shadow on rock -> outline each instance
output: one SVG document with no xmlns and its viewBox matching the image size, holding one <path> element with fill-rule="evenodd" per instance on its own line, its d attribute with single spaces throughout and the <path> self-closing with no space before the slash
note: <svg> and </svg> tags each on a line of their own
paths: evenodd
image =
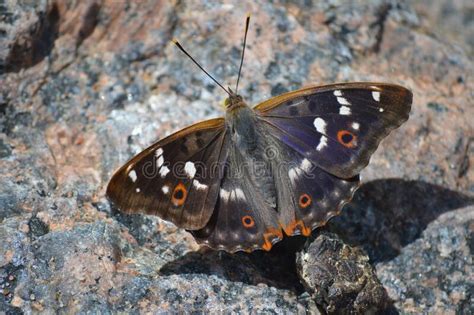
<svg viewBox="0 0 474 315">
<path fill-rule="evenodd" d="M 397 256 L 401 249 L 418 238 L 429 223 L 434 220 L 442 213 L 474 203 L 474 199 L 460 193 L 435 185 L 419 181 L 409 181 L 398 179 L 375 180 L 365 184 L 358 190 L 352 202 L 345 207 L 340 216 L 333 219 L 325 228 L 340 235 L 346 243 L 364 248 L 373 263 L 389 260 Z M 278 288 L 287 289 L 299 294 L 304 290 L 299 281 L 296 271 L 295 261 L 296 253 L 301 250 L 306 238 L 297 236 L 285 239 L 275 245 L 270 252 L 257 251 L 250 254 L 242 253 L 230 254 L 220 251 L 214 251 L 204 248 L 197 252 L 189 253 L 180 258 L 165 265 L 161 270 L 161 275 L 182 274 L 202 274 L 215 275 L 231 281 L 236 281 L 255 285 L 262 283 Z"/>
<path fill-rule="evenodd" d="M 44 9 L 48 11 L 38 16 L 38 20 L 31 18 L 29 22 L 25 22 L 21 27 L 12 28 L 19 30 L 13 33 L 13 39 L 10 45 L 9 53 L 3 66 L 6 72 L 17 72 L 23 69 L 31 67 L 39 63 L 50 54 L 54 47 L 55 42 L 58 36 L 60 17 L 60 11 L 58 5 L 54 3 Z M 27 16 L 31 14 L 28 9 L 23 12 L 16 13 Z M 25 28 L 29 30 L 27 32 Z"/>
<path fill-rule="evenodd" d="M 296 258 L 296 252 L 300 250 L 305 242 L 306 238 L 298 237 L 287 238 L 276 244 L 270 252 L 256 251 L 249 254 L 242 252 L 231 254 L 221 251 L 214 251 L 204 247 L 200 251 L 189 253 L 163 266 L 160 271 L 161 275 L 184 274 L 199 274 L 214 275 L 233 282 L 241 282 L 252 285 L 257 285 L 262 283 L 277 288 L 290 290 L 297 294 L 302 294 L 304 290 L 298 279 L 295 262 Z"/>
<path fill-rule="evenodd" d="M 367 252 L 373 263 L 390 260 L 398 255 L 401 249 L 418 238 L 430 222 L 434 220 L 440 215 L 451 210 L 474 204 L 474 198 L 440 186 L 420 181 L 408 181 L 400 179 L 385 179 L 370 182 L 362 185 L 355 195 L 353 201 L 344 208 L 342 214 L 338 217 L 334 218 L 328 226 L 329 230 L 338 234 L 349 244 L 362 246 Z"/>
</svg>

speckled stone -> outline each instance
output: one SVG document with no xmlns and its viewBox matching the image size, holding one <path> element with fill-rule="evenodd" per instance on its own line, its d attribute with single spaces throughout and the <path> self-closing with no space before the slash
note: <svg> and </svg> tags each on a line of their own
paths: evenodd
<svg viewBox="0 0 474 315">
<path fill-rule="evenodd" d="M 113 171 L 152 142 L 194 122 L 222 115 L 223 93 L 169 42 L 174 36 L 225 85 L 235 85 L 245 14 L 253 13 L 240 91 L 250 105 L 276 94 L 307 85 L 342 81 L 373 80 L 403 84 L 414 91 L 413 110 L 409 121 L 385 140 L 362 175 L 364 184 L 354 200 L 330 226 L 347 244 L 363 247 L 399 312 L 451 310 L 455 301 L 465 301 L 472 290 L 466 279 L 448 287 L 429 278 L 430 290 L 411 290 L 426 286 L 425 278 L 409 271 L 411 257 L 426 253 L 425 266 L 442 266 L 447 261 L 435 248 L 446 241 L 430 237 L 431 248 L 424 247 L 427 227 L 435 234 L 442 232 L 442 225 L 433 225 L 438 216 L 445 217 L 458 208 L 468 206 L 474 193 L 472 99 L 474 67 L 468 53 L 450 42 L 452 37 L 425 31 L 428 19 L 418 12 L 437 12 L 447 1 L 409 3 L 395 0 L 309 2 L 305 1 L 256 1 L 239 4 L 234 1 L 53 1 L 9 1 L 0 3 L 0 291 L 0 312 L 16 313 L 127 312 L 210 312 L 317 313 L 317 307 L 297 278 L 294 256 L 304 241 L 297 237 L 275 246 L 273 252 L 231 255 L 200 250 L 189 234 L 158 218 L 117 213 L 105 198 L 105 187 Z M 471 239 L 460 221 L 450 221 L 453 242 Z M 455 279 L 467 264 L 455 264 L 442 270 L 446 278 Z M 431 298 L 436 293 L 450 298 Z M 388 268 L 396 260 L 398 265 Z"/>
<path fill-rule="evenodd" d="M 328 233 L 320 233 L 307 247 L 297 255 L 297 267 L 298 273 L 306 289 L 311 293 L 317 304 L 321 306 L 327 314 L 363 314 L 381 312 L 390 312 L 390 301 L 384 288 L 378 279 L 374 269 L 370 264 L 368 255 L 360 248 L 347 245 L 334 234 Z"/>
<path fill-rule="evenodd" d="M 452 314 L 474 314 L 474 297 L 472 293 L 474 286 L 474 207 L 470 206 L 443 214 L 427 226 L 420 238 L 402 249 L 400 255 L 388 262 L 377 264 L 377 274 L 397 308 L 403 310 L 407 313 Z"/>
</svg>

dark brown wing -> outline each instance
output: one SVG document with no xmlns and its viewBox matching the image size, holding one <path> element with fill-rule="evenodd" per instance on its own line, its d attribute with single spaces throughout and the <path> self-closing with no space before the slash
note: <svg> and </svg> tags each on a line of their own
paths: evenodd
<svg viewBox="0 0 474 315">
<path fill-rule="evenodd" d="M 114 174 L 107 188 L 107 196 L 121 211 L 132 213 L 143 213 L 157 215 L 185 229 L 200 229 L 210 220 L 218 197 L 226 151 L 224 119 L 213 119 L 190 126 L 157 142 L 130 160 Z"/>
<path fill-rule="evenodd" d="M 222 181 L 219 195 L 213 216 L 203 229 L 191 232 L 198 242 L 215 249 L 225 250 L 229 252 L 243 251 L 250 251 L 258 249 L 270 250 L 273 244 L 284 238 L 278 219 L 278 215 L 274 208 L 264 199 L 260 190 L 256 189 L 255 174 L 255 161 L 244 158 L 238 148 L 231 144 L 229 148 L 229 152 L 225 170 L 225 175 Z"/>
<path fill-rule="evenodd" d="M 359 185 L 359 175 L 346 179 L 340 178 L 325 171 L 291 148 L 285 145 L 273 134 L 268 133 L 273 139 L 273 147 L 278 153 L 278 159 L 273 160 L 273 176 L 277 193 L 277 203 L 278 221 L 286 235 L 290 236 L 301 234 L 307 236 L 316 228 L 325 225 L 333 216 L 338 215 L 343 206 L 352 199 L 353 194 Z"/>
</svg>

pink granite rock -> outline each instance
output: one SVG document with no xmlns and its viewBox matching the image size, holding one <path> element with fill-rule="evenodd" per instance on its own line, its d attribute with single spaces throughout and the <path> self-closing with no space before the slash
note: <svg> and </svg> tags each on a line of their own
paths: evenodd
<svg viewBox="0 0 474 315">
<path fill-rule="evenodd" d="M 153 141 L 196 121 L 223 115 L 220 104 L 225 95 L 168 41 L 175 37 L 224 84 L 235 84 L 245 15 L 253 13 L 240 92 L 253 105 L 269 96 L 308 85 L 340 81 L 373 80 L 403 84 L 414 91 L 414 102 L 410 120 L 384 141 L 362 174 L 365 183 L 352 206 L 347 207 L 340 218 L 329 224 L 348 242 L 360 243 L 376 266 L 379 276 L 400 312 L 410 312 L 410 301 L 436 301 L 442 311 L 454 310 L 454 300 L 465 306 L 473 279 L 460 279 L 455 286 L 443 289 L 451 300 L 427 298 L 442 285 L 438 283 L 426 290 L 416 290 L 420 280 L 404 269 L 420 247 L 432 257 L 424 266 L 437 265 L 445 258 L 425 245 L 437 246 L 435 218 L 471 203 L 474 192 L 473 151 L 473 64 L 468 53 L 450 41 L 469 36 L 450 37 L 452 28 L 439 35 L 425 30 L 436 19 L 417 12 L 433 12 L 445 2 L 417 2 L 414 8 L 402 1 L 375 0 L 348 4 L 341 0 L 314 4 L 310 1 L 207 2 L 191 1 L 111 1 L 107 0 L 67 1 L 56 0 L 44 2 L 10 1 L 0 4 L 0 288 L 0 309 L 9 312 L 157 312 L 161 311 L 206 312 L 317 312 L 316 306 L 296 277 L 295 256 L 298 238 L 276 247 L 273 252 L 235 255 L 201 252 L 189 234 L 156 217 L 122 215 L 111 208 L 103 193 L 113 170 Z M 412 290 L 404 291 L 386 279 L 392 275 L 409 283 Z M 354 226 L 365 227 L 359 235 L 348 228 L 353 217 Z M 451 240 L 469 239 L 462 228 Z M 454 278 L 461 271 L 454 266 L 445 270 Z M 390 231 L 381 237 L 370 232 Z M 438 311 L 430 306 L 416 311 Z M 422 234 L 429 225 L 435 232 Z M 392 267 L 395 261 L 400 263 L 399 269 Z M 450 221 L 454 229 L 458 221 Z"/>
</svg>

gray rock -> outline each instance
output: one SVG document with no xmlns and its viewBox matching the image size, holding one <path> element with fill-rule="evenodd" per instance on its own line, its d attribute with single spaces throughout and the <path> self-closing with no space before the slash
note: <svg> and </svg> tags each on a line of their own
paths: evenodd
<svg viewBox="0 0 474 315">
<path fill-rule="evenodd" d="M 474 313 L 474 298 L 472 294 L 474 287 L 474 264 L 473 260 L 474 254 L 473 240 L 474 234 L 474 207 L 471 206 L 454 211 L 447 212 L 428 225 L 420 238 L 402 249 L 400 254 L 393 260 L 377 264 L 377 274 L 397 308 L 410 313 L 417 313 L 470 314 Z"/>
<path fill-rule="evenodd" d="M 348 246 L 334 234 L 326 233 L 321 233 L 301 252 L 297 256 L 297 265 L 298 273 L 305 287 L 312 295 L 318 305 L 323 308 L 326 313 L 331 314 L 372 314 L 389 311 L 390 301 L 384 288 L 376 276 L 374 268 L 369 264 L 369 258 L 361 248 Z"/>
<path fill-rule="evenodd" d="M 474 203 L 474 198 L 440 186 L 420 181 L 410 181 L 399 179 L 385 179 L 372 181 L 365 184 L 358 190 L 352 202 L 344 208 L 344 212 L 341 216 L 334 218 L 329 226 L 329 230 L 337 234 L 350 244 L 360 246 L 369 254 L 371 261 L 376 263 L 390 260 L 398 256 L 402 248 L 418 239 L 428 224 L 444 213 L 458 209 Z"/>
<path fill-rule="evenodd" d="M 400 312 L 413 312 L 412 301 L 420 301 L 415 311 L 453 310 L 454 301 L 466 306 L 472 290 L 467 279 L 456 280 L 470 262 L 460 263 L 459 252 L 448 252 L 445 241 L 451 239 L 457 248 L 471 239 L 463 221 L 450 221 L 452 228 L 446 232 L 436 221 L 471 203 L 474 190 L 472 117 L 473 63 L 466 52 L 448 42 L 455 37 L 425 31 L 446 1 L 415 3 L 416 11 L 406 2 L 394 0 L 311 2 L 307 1 L 260 1 L 237 5 L 233 2 L 166 1 L 132 2 L 105 1 L 10 1 L 0 4 L 0 290 L 0 313 L 135 312 L 163 312 L 170 311 L 294 313 L 317 312 L 316 306 L 296 275 L 295 256 L 305 239 L 296 237 L 277 244 L 271 252 L 231 255 L 200 250 L 189 234 L 155 217 L 123 215 L 111 208 L 103 193 L 112 171 L 155 140 L 200 120 L 222 115 L 219 105 L 225 95 L 168 41 L 175 36 L 212 73 L 225 84 L 235 84 L 245 15 L 249 11 L 253 13 L 240 91 L 251 105 L 272 95 L 311 84 L 339 81 L 371 80 L 400 83 L 414 90 L 413 112 L 409 121 L 385 140 L 362 175 L 366 183 L 340 217 L 328 224 L 349 245 L 363 247 L 377 268 L 378 275 Z M 409 271 L 438 265 L 448 282 L 434 282 L 424 291 L 425 278 Z M 409 260 L 424 252 L 424 266 L 412 266 Z M 449 28 L 451 22 L 441 29 L 448 34 L 464 33 Z M 446 252 L 457 262 L 447 267 Z M 417 12 L 433 12 L 427 20 Z M 448 232 L 442 239 L 429 236 Z"/>
<path fill-rule="evenodd" d="M 474 8 L 470 0 L 446 1 L 437 1 L 436 5 L 432 5 L 432 1 L 426 0 L 410 0 L 410 3 L 417 12 L 421 18 L 419 20 L 423 30 L 442 41 L 461 46 L 471 57 L 474 52 Z"/>
</svg>

